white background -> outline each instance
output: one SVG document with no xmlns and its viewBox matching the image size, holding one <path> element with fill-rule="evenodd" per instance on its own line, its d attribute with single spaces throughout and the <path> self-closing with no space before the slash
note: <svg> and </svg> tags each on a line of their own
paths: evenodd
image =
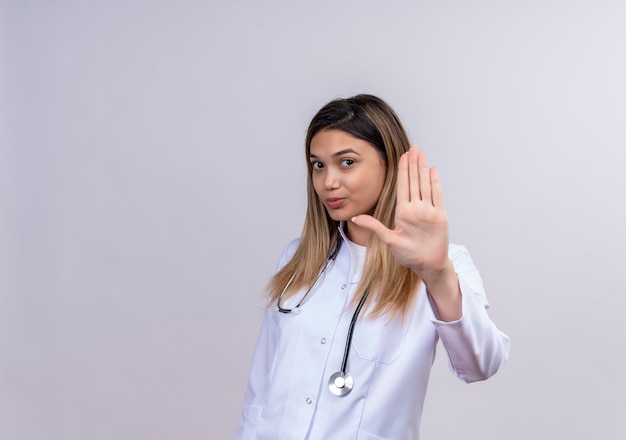
<svg viewBox="0 0 626 440">
<path fill-rule="evenodd" d="M 300 233 L 305 205 L 304 133 L 311 116 L 330 99 L 362 92 L 378 94 L 396 109 L 411 135 L 441 170 L 453 241 L 467 246 L 481 270 L 492 306 L 491 317 L 513 339 L 509 363 L 488 382 L 465 385 L 449 374 L 443 352 L 435 364 L 422 427 L 423 439 L 626 439 L 624 287 L 626 200 L 626 1 L 449 0 L 415 1 L 137 1 L 3 0 L 0 11 L 0 438 L 16 440 L 228 439 L 235 429 L 262 310 L 262 290 L 284 245 Z"/>
</svg>

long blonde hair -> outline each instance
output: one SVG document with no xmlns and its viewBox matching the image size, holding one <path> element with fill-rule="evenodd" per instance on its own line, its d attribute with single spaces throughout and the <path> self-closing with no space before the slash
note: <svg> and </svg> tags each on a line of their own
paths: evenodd
<svg viewBox="0 0 626 440">
<path fill-rule="evenodd" d="M 308 204 L 301 238 L 293 256 L 273 277 L 268 285 L 268 292 L 271 302 L 275 302 L 289 281 L 294 277 L 284 297 L 289 297 L 304 287 L 310 287 L 320 272 L 337 240 L 341 240 L 337 222 L 330 217 L 314 189 L 312 181 L 312 168 L 309 158 L 311 140 L 320 130 L 337 129 L 370 143 L 385 161 L 387 169 L 382 191 L 374 211 L 373 216 L 390 229 L 394 228 L 396 201 L 396 186 L 399 157 L 411 147 L 405 131 L 394 110 L 381 99 L 371 95 L 358 95 L 350 98 L 334 100 L 325 105 L 313 118 L 308 128 L 305 145 L 305 156 L 308 169 L 307 184 L 307 196 Z M 372 318 L 387 315 L 391 319 L 397 316 L 404 318 L 415 299 L 420 280 L 414 272 L 398 263 L 387 247 L 375 234 L 370 234 L 363 274 L 351 304 L 354 308 L 368 287 L 370 287 L 368 316 Z"/>
</svg>

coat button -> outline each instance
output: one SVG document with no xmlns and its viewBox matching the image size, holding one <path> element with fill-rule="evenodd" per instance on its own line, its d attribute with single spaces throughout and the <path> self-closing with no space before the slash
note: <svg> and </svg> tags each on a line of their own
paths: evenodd
<svg viewBox="0 0 626 440">
<path fill-rule="evenodd" d="M 346 288 L 346 284 L 343 284 L 341 287 L 342 290 Z"/>
<path fill-rule="evenodd" d="M 311 398 L 307 398 L 306 401 L 307 404 L 311 404 L 312 403 L 312 399 Z"/>
<path fill-rule="evenodd" d="M 327 342 L 326 338 L 323 338 L 320 340 L 321 344 L 325 344 Z"/>
</svg>

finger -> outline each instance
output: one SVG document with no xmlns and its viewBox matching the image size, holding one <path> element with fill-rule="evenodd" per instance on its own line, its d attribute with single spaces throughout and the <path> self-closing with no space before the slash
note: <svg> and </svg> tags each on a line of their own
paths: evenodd
<svg viewBox="0 0 626 440">
<path fill-rule="evenodd" d="M 405 153 L 401 155 L 398 166 L 397 187 L 397 201 L 398 203 L 410 201 L 409 184 L 408 158 L 408 154 Z"/>
<path fill-rule="evenodd" d="M 430 178 L 432 190 L 432 201 L 434 206 L 443 209 L 445 209 L 442 189 L 441 185 L 440 178 L 438 171 L 434 166 L 430 172 Z"/>
<path fill-rule="evenodd" d="M 420 200 L 419 176 L 418 167 L 418 158 L 419 154 L 418 150 L 416 146 L 412 146 L 409 151 L 408 158 L 409 189 L 409 201 Z"/>
<path fill-rule="evenodd" d="M 421 200 L 425 201 L 430 203 L 432 199 L 430 177 L 427 160 L 425 152 L 420 151 L 418 157 L 418 166 L 419 180 Z"/>
<path fill-rule="evenodd" d="M 384 243 L 388 244 L 391 239 L 393 232 L 385 226 L 379 221 L 373 217 L 369 215 L 363 214 L 351 218 L 351 221 L 358 226 L 362 228 L 372 232 L 378 236 Z"/>
</svg>

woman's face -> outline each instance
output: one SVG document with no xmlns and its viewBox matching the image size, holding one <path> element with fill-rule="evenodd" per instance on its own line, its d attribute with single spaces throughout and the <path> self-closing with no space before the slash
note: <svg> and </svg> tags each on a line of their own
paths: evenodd
<svg viewBox="0 0 626 440">
<path fill-rule="evenodd" d="M 341 130 L 331 129 L 318 132 L 311 140 L 309 159 L 312 165 L 312 180 L 315 191 L 323 203 L 332 219 L 338 221 L 347 221 L 347 232 L 350 239 L 356 243 L 366 245 L 369 234 L 349 221 L 352 217 L 361 214 L 372 214 L 382 191 L 385 180 L 387 165 L 375 148 L 368 142 L 353 136 Z"/>
</svg>

